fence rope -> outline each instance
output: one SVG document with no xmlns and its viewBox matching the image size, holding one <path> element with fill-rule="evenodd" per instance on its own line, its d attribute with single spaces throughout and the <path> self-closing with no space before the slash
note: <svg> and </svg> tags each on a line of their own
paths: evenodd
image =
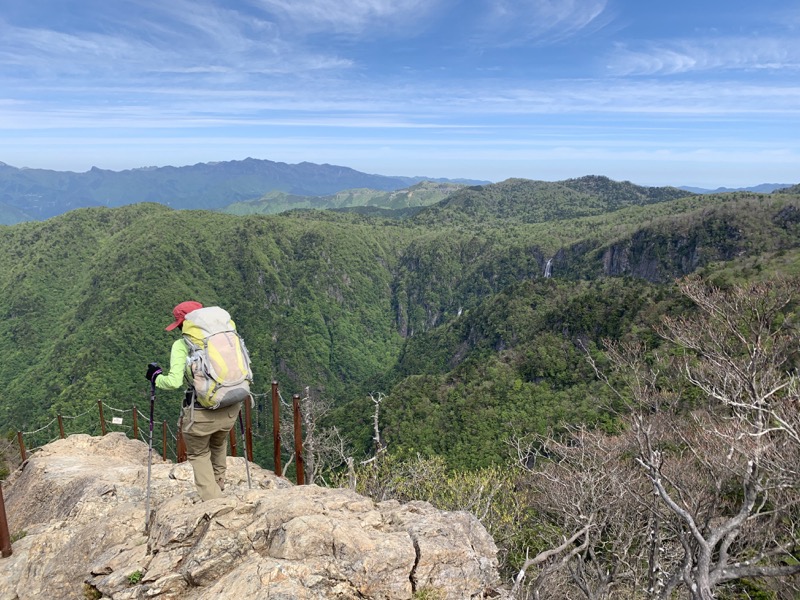
<svg viewBox="0 0 800 600">
<path fill-rule="evenodd" d="M 271 410 L 270 401 L 272 394 L 271 389 L 270 392 L 260 393 L 251 392 L 254 404 L 251 424 L 257 437 L 266 439 L 270 435 L 268 423 L 260 424 L 260 414 Z M 32 454 L 40 450 L 44 446 L 60 439 L 60 431 L 57 431 L 56 436 L 38 445 L 33 437 L 53 427 L 58 422 L 58 416 L 36 430 L 20 432 L 22 435 L 33 442 L 32 448 L 26 448 L 27 453 Z M 134 405 L 137 417 L 142 419 L 146 425 L 138 428 L 138 439 L 145 444 L 149 444 L 149 415 Z M 103 424 L 115 432 L 121 432 L 130 437 L 133 430 L 133 424 L 117 424 L 113 423 L 114 416 L 110 419 L 103 417 Z M 130 415 L 130 408 L 120 408 L 100 399 L 100 405 L 104 408 L 118 414 Z M 92 407 L 76 415 L 59 415 L 60 419 L 73 420 L 80 419 L 97 411 L 97 407 Z M 173 441 L 171 454 L 177 462 L 177 446 L 178 439 L 177 434 L 168 422 L 167 430 Z M 279 390 L 276 390 L 280 405 L 285 409 L 292 410 L 292 402 L 287 402 Z M 75 432 L 68 432 L 65 426 L 65 436 Z M 169 449 L 168 439 L 163 441 L 167 445 Z"/>
<path fill-rule="evenodd" d="M 82 417 L 94 411 L 96 409 L 92 408 L 88 409 L 84 412 L 76 416 L 61 415 L 63 419 L 77 419 Z"/>
<path fill-rule="evenodd" d="M 123 409 L 117 408 L 111 405 L 104 401 L 102 401 L 102 405 L 110 409 L 115 412 L 124 413 L 126 413 L 130 411 L 127 409 Z"/>
<path fill-rule="evenodd" d="M 56 422 L 56 418 L 50 421 L 50 422 L 36 430 L 27 432 L 22 432 L 24 436 L 25 435 L 34 435 L 38 433 L 47 429 Z"/>
<path fill-rule="evenodd" d="M 287 408 L 292 407 L 292 404 L 289 403 L 285 401 L 279 389 L 278 391 L 278 395 L 280 402 L 283 406 Z"/>
</svg>

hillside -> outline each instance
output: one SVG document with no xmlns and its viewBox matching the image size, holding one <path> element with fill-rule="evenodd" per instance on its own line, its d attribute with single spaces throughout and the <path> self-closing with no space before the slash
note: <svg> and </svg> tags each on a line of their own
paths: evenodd
<svg viewBox="0 0 800 600">
<path fill-rule="evenodd" d="M 591 216 L 615 211 L 628 206 L 653 204 L 694 195 L 676 188 L 646 188 L 626 182 L 616 182 L 604 177 L 588 176 L 583 178 L 554 182 L 533 181 L 522 179 L 511 179 L 492 185 L 470 187 L 451 195 L 439 204 L 421 212 L 415 219 L 417 223 L 428 225 L 444 224 L 453 225 L 475 223 L 496 225 L 502 222 L 509 224 L 537 223 Z"/>
<path fill-rule="evenodd" d="M 795 184 L 797 185 L 789 186 L 776 190 L 772 193 L 783 194 L 796 194 L 800 193 L 800 184 Z"/>
<path fill-rule="evenodd" d="M 218 209 L 233 203 L 260 198 L 270 191 L 279 191 L 295 195 L 311 196 L 332 194 L 346 189 L 361 188 L 389 191 L 404 188 L 429 178 L 421 177 L 394 177 L 362 173 L 351 168 L 333 165 L 308 163 L 290 164 L 249 158 L 245 160 L 198 164 L 179 167 L 150 167 L 120 171 L 113 171 L 95 168 L 83 173 L 63 172 L 39 169 L 17 168 L 0 162 L 0 224 L 12 224 L 28 220 L 43 220 L 77 208 L 102 206 L 113 207 L 142 202 L 156 202 L 178 209 Z"/>
<path fill-rule="evenodd" d="M 50 220 L 0 228 L 0 352 L 0 376 L 8 383 L 0 404 L 0 421 L 7 431 L 33 431 L 57 415 L 83 415 L 101 399 L 122 407 L 147 401 L 144 366 L 155 359 L 165 365 L 174 336 L 164 331 L 173 305 L 190 298 L 230 309 L 251 351 L 260 403 L 274 378 L 288 394 L 306 390 L 338 407 L 327 417 L 360 449 L 370 445 L 372 404 L 366 395 L 379 389 L 389 397 L 380 416 L 386 440 L 400 452 L 438 452 L 453 466 L 472 467 L 494 463 L 505 449 L 499 443 L 510 420 L 536 432 L 564 421 L 613 425 L 608 395 L 587 368 L 583 347 L 594 353 L 604 338 L 620 339 L 645 330 L 666 311 L 684 310 L 671 285 L 674 278 L 701 270 L 718 282 L 800 273 L 800 196 L 788 194 L 727 194 L 683 197 L 683 191 L 639 189 L 596 178 L 558 184 L 516 180 L 458 191 L 440 203 L 402 221 L 323 211 L 240 217 L 204 211 L 176 211 L 157 204 L 76 210 Z M 159 393 L 155 417 L 174 422 L 179 394 Z M 269 467 L 272 442 L 264 436 L 257 441 L 257 461 Z M 91 414 L 73 422 L 87 433 L 98 426 Z M 543 277 L 549 260 L 552 277 Z"/>
<path fill-rule="evenodd" d="M 404 209 L 428 206 L 436 203 L 466 186 L 459 184 L 424 181 L 407 188 L 389 192 L 363 188 L 346 190 L 331 195 L 319 196 L 302 196 L 278 191 L 272 192 L 256 200 L 235 203 L 220 209 L 220 212 L 237 215 L 272 214 L 299 209 L 336 209 L 362 207 L 395 211 Z"/>
</svg>

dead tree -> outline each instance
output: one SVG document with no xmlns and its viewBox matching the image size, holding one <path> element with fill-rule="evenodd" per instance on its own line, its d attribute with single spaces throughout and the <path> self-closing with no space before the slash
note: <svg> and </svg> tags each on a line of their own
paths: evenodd
<svg viewBox="0 0 800 600">
<path fill-rule="evenodd" d="M 351 453 L 349 446 L 345 439 L 341 436 L 337 427 L 323 425 L 324 418 L 330 410 L 332 405 L 330 401 L 313 395 L 307 386 L 304 397 L 300 399 L 301 412 L 303 423 L 303 454 L 305 473 L 305 481 L 309 484 L 313 484 L 323 479 L 326 472 L 341 465 L 346 464 Z M 282 445 L 290 457 L 283 467 L 284 477 L 287 469 L 294 459 L 294 429 L 290 420 L 291 416 L 285 415 L 281 427 L 282 431 L 287 431 L 287 435 L 282 436 Z"/>
<path fill-rule="evenodd" d="M 680 352 L 682 378 L 705 396 L 706 405 L 678 418 L 639 411 L 632 416 L 631 425 L 639 444 L 638 461 L 660 503 L 658 511 L 682 552 L 682 558 L 667 567 L 651 595 L 668 599 L 677 586 L 684 585 L 693 600 L 711 600 L 720 585 L 743 578 L 789 577 L 800 572 L 800 567 L 794 557 L 800 544 L 797 509 L 800 499 L 800 426 L 798 380 L 794 363 L 800 339 L 791 311 L 800 298 L 797 281 L 777 281 L 724 290 L 709 287 L 695 277 L 682 282 L 680 290 L 698 306 L 695 314 L 666 318 L 658 333 Z M 652 406 L 656 388 L 643 388 L 638 399 L 643 406 Z"/>
<path fill-rule="evenodd" d="M 517 439 L 513 445 L 526 476 L 522 480 L 528 491 L 529 505 L 535 512 L 546 549 L 525 561 L 514 581 L 515 592 L 519 594 L 529 569 L 534 570 L 526 586 L 532 598 L 571 597 L 577 593 L 589 600 L 598 600 L 624 596 L 637 586 L 638 565 L 641 561 L 642 538 L 647 530 L 647 513 L 639 510 L 632 489 L 641 489 L 643 482 L 637 469 L 628 458 L 634 448 L 634 440 L 630 435 L 610 436 L 582 427 L 573 427 L 557 440 L 551 437 L 537 436 L 528 439 L 526 444 Z M 535 453 L 539 458 L 531 460 Z"/>
</svg>

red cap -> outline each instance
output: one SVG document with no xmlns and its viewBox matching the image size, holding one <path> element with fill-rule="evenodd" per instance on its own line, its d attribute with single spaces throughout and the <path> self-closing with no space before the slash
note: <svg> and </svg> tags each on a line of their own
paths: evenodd
<svg viewBox="0 0 800 600">
<path fill-rule="evenodd" d="M 173 314 L 176 320 L 164 329 L 170 331 L 181 325 L 184 321 L 187 314 L 204 307 L 201 303 L 194 301 L 185 301 L 175 306 L 173 310 Z"/>
</svg>

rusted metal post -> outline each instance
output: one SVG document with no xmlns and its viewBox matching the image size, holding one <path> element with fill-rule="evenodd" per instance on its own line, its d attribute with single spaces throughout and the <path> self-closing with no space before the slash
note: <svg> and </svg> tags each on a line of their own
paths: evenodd
<svg viewBox="0 0 800 600">
<path fill-rule="evenodd" d="M 253 462 L 253 452 L 252 429 L 252 410 L 251 396 L 248 396 L 244 403 L 245 405 L 245 424 L 246 438 L 245 442 L 246 448 L 246 456 L 249 462 Z"/>
<path fill-rule="evenodd" d="M 97 400 L 98 404 L 100 420 L 102 435 L 106 435 L 106 426 L 104 418 L 102 400 Z"/>
<path fill-rule="evenodd" d="M 274 465 L 274 473 L 279 476 L 282 476 L 281 457 L 280 417 L 280 407 L 278 387 L 277 381 L 272 380 L 272 405 L 273 427 L 273 443 Z"/>
<path fill-rule="evenodd" d="M 167 424 L 165 419 L 162 423 L 162 456 L 165 461 L 167 460 Z"/>
<path fill-rule="evenodd" d="M 62 415 L 59 414 L 57 417 L 58 418 L 58 422 L 60 434 L 60 438 L 63 439 L 65 438 L 65 432 L 64 428 Z"/>
<path fill-rule="evenodd" d="M 133 433 L 134 439 L 138 439 L 139 435 L 138 430 L 138 412 L 136 406 L 133 406 L 133 413 L 132 417 L 133 423 Z"/>
<path fill-rule="evenodd" d="M 297 485 L 304 485 L 305 481 L 304 472 L 302 430 L 300 407 L 300 394 L 294 394 L 293 399 L 294 440 L 296 463 L 296 473 L 297 471 L 296 481 Z"/>
<path fill-rule="evenodd" d="M 20 430 L 17 433 L 18 442 L 20 450 L 20 455 L 23 463 L 27 458 L 27 456 L 23 439 L 23 434 Z"/>
<path fill-rule="evenodd" d="M 237 457 L 236 437 L 235 434 L 234 427 L 232 427 L 229 433 L 231 450 L 231 457 Z"/>
<path fill-rule="evenodd" d="M 2 485 L 0 485 L 0 555 L 4 558 L 10 557 L 13 551 L 12 550 L 10 534 L 8 526 L 2 490 Z"/>
<path fill-rule="evenodd" d="M 178 422 L 177 443 L 177 461 L 180 463 L 187 461 L 187 450 L 185 440 L 183 436 L 182 426 L 183 424 L 183 419 L 182 415 Z"/>
</svg>

